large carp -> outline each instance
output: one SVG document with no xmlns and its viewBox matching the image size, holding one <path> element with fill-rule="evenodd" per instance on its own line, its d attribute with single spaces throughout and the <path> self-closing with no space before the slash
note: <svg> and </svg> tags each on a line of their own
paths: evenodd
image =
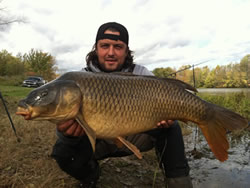
<svg viewBox="0 0 250 188">
<path fill-rule="evenodd" d="M 201 129 L 211 149 L 219 161 L 225 161 L 228 157 L 227 151 L 229 146 L 226 136 L 226 131 L 240 129 L 246 127 L 248 123 L 246 119 L 239 115 L 229 110 L 207 102 L 201 99 L 187 90 L 196 91 L 193 87 L 181 81 L 173 79 L 159 78 L 151 76 L 138 76 L 130 74 L 118 73 L 110 73 L 68 72 L 51 82 L 30 92 L 26 99 L 21 100 L 18 105 L 17 114 L 23 115 L 26 120 L 48 120 L 56 123 L 75 118 L 81 125 L 84 129 L 92 145 L 94 151 L 96 138 L 116 138 L 128 147 L 140 158 L 140 153 L 132 144 L 126 141 L 123 137 L 155 128 L 157 123 L 163 120 L 173 119 L 174 120 L 190 121 L 196 123 Z"/>
</svg>

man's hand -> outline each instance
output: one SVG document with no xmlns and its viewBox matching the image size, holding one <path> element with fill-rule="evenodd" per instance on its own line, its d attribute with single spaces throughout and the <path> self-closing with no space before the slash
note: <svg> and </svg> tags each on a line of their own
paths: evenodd
<svg viewBox="0 0 250 188">
<path fill-rule="evenodd" d="M 157 123 L 157 127 L 160 128 L 168 128 L 172 125 L 174 124 L 174 120 L 166 120 L 168 121 L 163 120 L 163 121 Z"/>
<path fill-rule="evenodd" d="M 65 136 L 69 136 L 76 137 L 83 136 L 85 133 L 84 129 L 80 126 L 76 120 L 69 120 L 65 122 L 60 124 L 57 124 L 57 129 L 58 131 L 63 133 Z"/>
</svg>

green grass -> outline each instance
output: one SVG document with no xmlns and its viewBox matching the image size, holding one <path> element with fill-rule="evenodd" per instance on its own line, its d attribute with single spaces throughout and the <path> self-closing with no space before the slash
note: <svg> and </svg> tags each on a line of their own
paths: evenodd
<svg viewBox="0 0 250 188">
<path fill-rule="evenodd" d="M 216 104 L 232 110 L 233 111 L 237 112 L 248 119 L 249 121 L 250 119 L 250 95 L 249 93 L 245 93 L 242 92 L 238 93 L 232 93 L 225 95 L 212 95 L 207 93 L 199 94 L 197 95 L 199 96 L 203 99 L 214 104 Z"/>
<path fill-rule="evenodd" d="M 29 92 L 35 88 L 29 88 L 18 86 L 12 86 L 0 85 L 0 91 L 3 97 L 7 97 L 22 98 L 26 97 Z"/>
</svg>

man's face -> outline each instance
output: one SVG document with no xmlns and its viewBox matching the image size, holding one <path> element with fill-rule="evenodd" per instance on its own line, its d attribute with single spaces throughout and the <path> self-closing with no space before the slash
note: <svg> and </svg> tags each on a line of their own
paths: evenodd
<svg viewBox="0 0 250 188">
<path fill-rule="evenodd" d="M 103 70 L 110 72 L 119 70 L 123 65 L 125 63 L 125 59 L 128 51 L 127 46 L 123 41 L 117 40 L 119 41 L 108 39 L 102 39 L 97 42 L 96 54 L 97 54 L 100 65 Z M 121 33 L 108 30 L 103 33 L 107 34 L 120 35 L 120 34 Z"/>
</svg>

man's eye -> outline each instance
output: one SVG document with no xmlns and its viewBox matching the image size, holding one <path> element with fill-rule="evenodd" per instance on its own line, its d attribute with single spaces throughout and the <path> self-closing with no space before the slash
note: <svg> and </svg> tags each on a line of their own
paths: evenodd
<svg viewBox="0 0 250 188">
<path fill-rule="evenodd" d="M 108 48 L 110 46 L 108 44 L 105 44 L 101 45 L 101 48 Z"/>
<path fill-rule="evenodd" d="M 121 45 L 116 45 L 114 46 L 115 48 L 121 50 L 119 49 L 123 49 L 123 46 Z"/>
</svg>

